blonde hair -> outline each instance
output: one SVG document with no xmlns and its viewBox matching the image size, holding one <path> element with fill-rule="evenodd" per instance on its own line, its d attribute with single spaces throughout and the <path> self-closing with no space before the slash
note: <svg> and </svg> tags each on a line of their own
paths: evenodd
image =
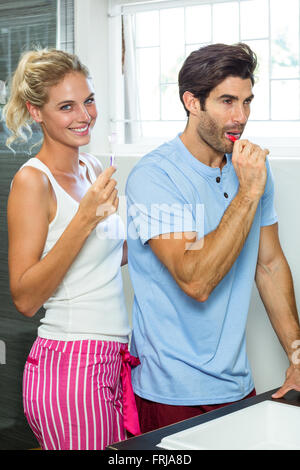
<svg viewBox="0 0 300 470">
<path fill-rule="evenodd" d="M 48 101 L 48 91 L 50 87 L 56 85 L 63 79 L 66 74 L 73 72 L 82 72 L 87 78 L 89 75 L 89 71 L 80 61 L 77 56 L 57 49 L 38 49 L 25 52 L 21 57 L 16 70 L 12 78 L 10 98 L 3 109 L 3 114 L 6 124 L 12 135 L 6 141 L 6 145 L 10 148 L 11 144 L 17 139 L 27 142 L 26 129 L 32 136 L 32 131 L 30 125 L 33 121 L 27 109 L 26 102 L 36 106 L 41 107 Z"/>
</svg>

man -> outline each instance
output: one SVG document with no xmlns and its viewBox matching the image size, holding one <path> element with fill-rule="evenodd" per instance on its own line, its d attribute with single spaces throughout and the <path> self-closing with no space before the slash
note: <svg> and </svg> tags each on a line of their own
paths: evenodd
<svg viewBox="0 0 300 470">
<path fill-rule="evenodd" d="M 188 116 L 187 125 L 183 133 L 144 157 L 133 169 L 127 183 L 129 269 L 134 291 L 132 351 L 139 356 L 141 364 L 133 370 L 132 378 L 143 433 L 253 395 L 255 391 L 246 352 L 245 331 L 251 293 L 254 279 L 272 324 L 290 360 L 290 365 L 284 385 L 273 397 L 279 398 L 291 389 L 300 390 L 300 367 L 293 358 L 295 341 L 300 340 L 300 330 L 291 274 L 279 242 L 277 218 L 273 203 L 274 195 L 273 181 L 267 157 L 268 152 L 246 140 L 240 139 L 249 116 L 256 63 L 256 56 L 246 44 L 233 45 L 214 44 L 194 51 L 186 60 L 179 74 L 180 97 Z"/>
</svg>

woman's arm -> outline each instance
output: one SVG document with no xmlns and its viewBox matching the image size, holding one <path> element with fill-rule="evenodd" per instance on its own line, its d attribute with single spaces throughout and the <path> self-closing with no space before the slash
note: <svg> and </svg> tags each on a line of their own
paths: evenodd
<svg viewBox="0 0 300 470">
<path fill-rule="evenodd" d="M 91 232 L 101 220 L 117 210 L 118 202 L 117 192 L 115 188 L 116 182 L 110 178 L 115 171 L 113 167 L 109 168 L 99 176 L 81 201 L 77 212 L 57 242 L 45 257 L 41 259 L 49 227 L 49 208 L 50 202 L 48 178 L 36 169 L 26 167 L 16 174 L 8 201 L 8 225 L 9 247 L 8 259 L 9 265 L 10 289 L 15 306 L 23 314 L 29 317 L 33 316 L 57 288 Z"/>
</svg>

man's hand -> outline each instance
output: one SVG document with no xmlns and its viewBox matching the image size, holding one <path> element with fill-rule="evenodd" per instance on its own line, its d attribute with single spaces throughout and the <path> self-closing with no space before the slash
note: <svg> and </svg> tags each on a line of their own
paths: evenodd
<svg viewBox="0 0 300 470">
<path fill-rule="evenodd" d="M 269 150 L 260 148 L 258 145 L 252 143 L 247 140 L 239 140 L 235 142 L 232 157 L 232 163 L 235 169 L 239 182 L 240 186 L 239 190 L 243 192 L 252 199 L 259 199 L 262 195 L 264 191 L 267 178 L 266 158 L 269 153 Z"/>
<path fill-rule="evenodd" d="M 299 365 L 297 366 L 291 364 L 286 373 L 286 379 L 283 385 L 276 393 L 272 395 L 272 398 L 276 399 L 281 398 L 289 391 L 291 390 L 295 390 L 300 392 L 300 369 Z"/>
</svg>

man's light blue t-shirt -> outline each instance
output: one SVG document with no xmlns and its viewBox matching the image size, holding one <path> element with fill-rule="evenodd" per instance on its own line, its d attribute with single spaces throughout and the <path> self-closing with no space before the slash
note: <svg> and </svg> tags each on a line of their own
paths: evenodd
<svg viewBox="0 0 300 470">
<path fill-rule="evenodd" d="M 228 273 L 216 287 L 205 302 L 198 302 L 183 292 L 165 267 L 154 254 L 147 242 L 152 237 L 173 232 L 197 232 L 199 239 L 217 228 L 226 209 L 237 193 L 239 182 L 231 161 L 231 155 L 226 155 L 227 162 L 223 169 L 209 167 L 194 158 L 178 136 L 142 158 L 129 175 L 126 188 L 128 210 L 127 219 L 128 265 L 134 291 L 132 353 L 139 357 L 141 364 L 132 370 L 133 387 L 136 394 L 151 401 L 176 405 L 193 405 L 225 403 L 241 399 L 254 389 L 251 371 L 246 352 L 245 330 L 250 300 L 256 268 L 261 226 L 271 225 L 278 221 L 274 207 L 274 184 L 268 161 L 266 162 L 268 175 L 264 194 L 260 200 L 252 226 L 241 253 Z"/>
</svg>

